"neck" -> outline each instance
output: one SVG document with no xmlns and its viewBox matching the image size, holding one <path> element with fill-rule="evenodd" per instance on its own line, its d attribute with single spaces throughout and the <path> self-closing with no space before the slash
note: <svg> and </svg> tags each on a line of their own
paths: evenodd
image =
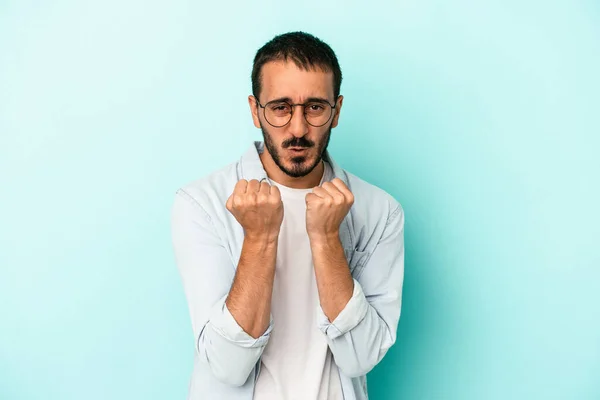
<svg viewBox="0 0 600 400">
<path fill-rule="evenodd" d="M 275 162 L 266 148 L 260 155 L 260 158 L 268 178 L 280 184 L 291 188 L 302 189 L 312 188 L 318 186 L 324 173 L 324 163 L 322 159 L 317 166 L 307 175 L 302 177 L 292 177 L 283 172 Z"/>
</svg>

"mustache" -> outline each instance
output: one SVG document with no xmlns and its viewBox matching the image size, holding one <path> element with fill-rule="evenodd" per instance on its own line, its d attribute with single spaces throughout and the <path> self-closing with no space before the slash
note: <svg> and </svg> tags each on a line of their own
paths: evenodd
<svg viewBox="0 0 600 400">
<path fill-rule="evenodd" d="M 293 137 L 295 138 L 283 142 L 282 146 L 283 148 L 294 147 L 309 148 L 315 146 L 314 142 L 310 141 L 304 137 L 297 138 L 299 137 Z"/>
</svg>

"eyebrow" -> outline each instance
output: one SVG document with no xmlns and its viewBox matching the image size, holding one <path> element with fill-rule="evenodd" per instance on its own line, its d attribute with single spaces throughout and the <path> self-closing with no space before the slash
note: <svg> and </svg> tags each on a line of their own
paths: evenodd
<svg viewBox="0 0 600 400">
<path fill-rule="evenodd" d="M 331 104 L 329 102 L 326 98 L 316 97 L 310 97 L 306 99 L 306 102 L 316 102 L 327 103 Z M 284 102 L 293 103 L 292 99 L 288 97 L 282 97 L 267 101 L 270 102 Z"/>
</svg>

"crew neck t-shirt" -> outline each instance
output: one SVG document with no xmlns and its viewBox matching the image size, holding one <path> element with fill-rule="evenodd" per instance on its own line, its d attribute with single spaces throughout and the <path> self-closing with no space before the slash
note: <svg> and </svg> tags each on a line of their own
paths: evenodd
<svg viewBox="0 0 600 400">
<path fill-rule="evenodd" d="M 269 341 L 262 354 L 260 371 L 254 390 L 254 400 L 343 400 L 338 368 L 335 363 L 324 334 L 319 329 L 317 323 L 317 311 L 319 299 L 310 245 L 306 229 L 306 208 L 305 197 L 312 189 L 294 189 L 269 181 L 280 189 L 284 210 L 284 215 L 279 236 L 271 309 L 273 320 L 273 328 Z M 324 160 L 325 168 L 332 168 Z"/>
</svg>

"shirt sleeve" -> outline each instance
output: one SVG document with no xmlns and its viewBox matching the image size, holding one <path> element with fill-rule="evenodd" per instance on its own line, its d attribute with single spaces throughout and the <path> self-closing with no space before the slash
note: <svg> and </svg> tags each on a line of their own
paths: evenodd
<svg viewBox="0 0 600 400">
<path fill-rule="evenodd" d="M 216 312 L 210 322 L 213 328 L 227 340 L 231 342 L 236 343 L 240 346 L 247 347 L 264 347 L 267 343 L 273 327 L 273 319 L 271 315 L 270 323 L 266 331 L 259 338 L 254 338 L 243 330 L 243 329 L 236 321 L 225 303 L 225 297 L 222 302 L 217 303 L 222 305 L 221 309 Z"/>
<path fill-rule="evenodd" d="M 369 305 L 365 297 L 360 283 L 355 279 L 353 279 L 354 283 L 353 293 L 349 301 L 332 323 L 324 312 L 320 304 L 317 309 L 319 325 L 320 330 L 331 339 L 335 339 L 340 336 L 348 332 L 359 324 L 365 316 L 368 311 Z"/>
<path fill-rule="evenodd" d="M 196 200 L 184 190 L 180 189 L 176 193 L 171 216 L 172 239 L 177 267 L 180 273 L 188 305 L 195 342 L 195 347 L 201 361 L 209 364 L 211 370 L 217 379 L 228 385 L 239 386 L 244 384 L 254 369 L 268 341 L 273 325 L 273 320 L 271 315 L 270 325 L 260 337 L 255 338 L 244 331 L 231 314 L 225 304 L 235 273 L 235 268 L 216 230 L 210 217 Z"/>
<path fill-rule="evenodd" d="M 400 313 L 404 270 L 404 211 L 397 202 L 379 235 L 379 239 L 373 251 L 358 276 L 354 279 L 354 288 L 352 296 L 344 308 L 331 323 L 319 305 L 318 310 L 318 326 L 325 335 L 337 365 L 349 378 L 365 375 L 381 361 L 388 350 L 395 342 Z"/>
</svg>

